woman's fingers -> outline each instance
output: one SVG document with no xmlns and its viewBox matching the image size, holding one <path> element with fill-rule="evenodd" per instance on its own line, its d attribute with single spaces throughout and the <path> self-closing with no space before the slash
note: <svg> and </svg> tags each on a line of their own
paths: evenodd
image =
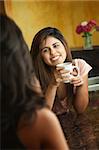
<svg viewBox="0 0 99 150">
<path fill-rule="evenodd" d="M 61 68 L 57 67 L 56 66 L 56 70 L 61 74 L 67 73 L 71 72 L 67 70 L 63 67 L 59 67 Z"/>
<path fill-rule="evenodd" d="M 69 80 L 71 84 L 74 84 L 74 86 L 81 86 L 83 84 L 83 80 L 81 76 L 76 76 L 78 75 L 76 71 L 73 71 L 73 73 L 71 73 L 63 68 L 62 67 L 60 68 L 56 67 L 56 72 L 55 79 L 56 77 L 56 82 L 64 82 Z"/>
<path fill-rule="evenodd" d="M 54 74 L 56 81 L 57 82 L 64 82 L 69 80 L 68 77 L 68 76 L 71 74 L 67 75 L 68 74 L 66 70 L 62 69 L 58 70 L 56 70 Z"/>
<path fill-rule="evenodd" d="M 80 77 L 76 77 L 72 78 L 70 83 L 73 84 L 75 85 L 73 86 L 79 86 L 83 84 L 83 79 Z"/>
</svg>

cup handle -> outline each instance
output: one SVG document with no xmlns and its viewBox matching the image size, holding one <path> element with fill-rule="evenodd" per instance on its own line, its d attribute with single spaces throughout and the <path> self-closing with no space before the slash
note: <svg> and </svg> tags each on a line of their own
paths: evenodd
<svg viewBox="0 0 99 150">
<path fill-rule="evenodd" d="M 72 72 L 75 68 L 76 69 L 77 75 L 73 75 L 71 76 L 78 77 L 79 75 L 79 68 L 76 66 L 72 66 Z"/>
</svg>

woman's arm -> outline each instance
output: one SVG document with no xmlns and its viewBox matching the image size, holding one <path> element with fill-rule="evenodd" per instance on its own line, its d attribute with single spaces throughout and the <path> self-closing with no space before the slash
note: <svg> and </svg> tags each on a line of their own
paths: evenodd
<svg viewBox="0 0 99 150">
<path fill-rule="evenodd" d="M 47 101 L 47 103 L 50 109 L 52 109 L 55 98 L 57 89 L 59 87 L 60 83 L 61 81 L 62 83 L 62 80 L 58 74 L 56 70 L 54 72 L 54 76 L 51 81 L 45 93 L 45 98 Z"/>
<path fill-rule="evenodd" d="M 76 113 L 83 113 L 88 105 L 89 100 L 88 91 L 88 75 L 84 75 L 86 76 L 80 78 L 79 80 L 78 78 L 78 84 L 77 81 L 71 82 L 75 85 L 74 86 L 76 85 L 75 97 L 73 102 L 75 110 L 78 112 Z"/>
</svg>

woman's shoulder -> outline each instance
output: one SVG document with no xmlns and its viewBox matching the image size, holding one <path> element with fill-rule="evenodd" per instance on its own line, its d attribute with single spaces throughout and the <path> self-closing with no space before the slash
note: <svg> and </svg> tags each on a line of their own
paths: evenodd
<svg viewBox="0 0 99 150">
<path fill-rule="evenodd" d="M 56 116 L 52 111 L 47 108 L 43 108 L 43 109 L 38 110 L 37 115 L 38 113 L 38 120 L 42 122 L 43 123 L 50 123 L 54 121 L 54 122 L 57 121 L 57 117 Z"/>
<path fill-rule="evenodd" d="M 80 58 L 77 58 L 73 60 L 76 66 L 78 66 L 79 70 L 81 75 L 84 75 L 88 73 L 92 68 L 90 65 L 91 64 L 88 64 L 85 60 Z"/>
<path fill-rule="evenodd" d="M 51 110 L 45 108 L 43 109 L 38 112 L 39 116 L 38 118 L 40 122 L 38 122 L 38 126 L 39 124 L 41 129 L 40 130 L 41 135 L 40 133 L 40 136 L 38 137 L 42 136 L 41 137 L 43 140 L 43 144 L 47 146 L 43 146 L 49 149 L 53 149 L 62 150 L 60 149 L 64 150 L 68 150 L 68 148 L 64 135 L 62 131 L 62 129 L 59 122 L 57 117 L 56 116 Z"/>
<path fill-rule="evenodd" d="M 31 120 L 29 123 L 28 119 L 26 119 L 25 124 L 25 126 L 23 122 L 21 125 L 21 127 L 19 127 L 17 133 L 19 138 L 22 142 L 27 148 L 30 147 L 36 147 L 34 148 L 39 149 L 42 139 L 45 139 L 47 133 L 48 136 L 50 131 L 50 134 L 52 129 L 51 126 L 53 126 L 53 122 L 55 125 L 55 121 L 56 123 L 57 121 L 55 114 L 51 112 L 48 108 L 42 108 L 37 110 L 36 109 L 36 114 L 32 122 Z"/>
<path fill-rule="evenodd" d="M 87 64 L 89 63 L 85 60 L 80 58 L 75 58 L 77 59 L 74 59 L 75 64 L 79 67 L 82 68 L 84 67 L 92 69 L 90 68 L 93 68 L 89 65 L 91 64 Z"/>
<path fill-rule="evenodd" d="M 45 129 L 48 129 L 49 132 L 50 128 L 47 127 L 51 126 L 49 127 L 55 126 L 55 123 L 56 125 L 58 121 L 56 116 L 52 111 L 45 107 L 46 108 L 37 109 L 36 111 L 36 115 L 32 115 L 34 116 L 33 122 L 32 119 L 30 122 L 27 118 L 24 122 L 24 119 L 22 119 L 21 124 L 20 122 L 18 130 L 19 136 L 20 134 L 23 139 L 23 133 L 29 135 L 28 137 L 32 137 L 33 138 L 37 136 L 38 136 L 38 138 L 41 133 L 43 137 L 43 133 L 45 132 Z"/>
<path fill-rule="evenodd" d="M 82 65 L 87 63 L 84 59 L 80 58 L 77 58 L 73 59 L 73 62 L 75 62 L 75 64 L 82 64 Z"/>
<path fill-rule="evenodd" d="M 27 149 L 29 146 L 29 148 L 31 147 L 35 149 L 40 149 L 42 145 L 45 147 L 49 148 L 62 149 L 67 149 L 67 147 L 65 139 L 60 125 L 58 120 L 56 116 L 52 111 L 47 108 L 41 108 L 43 109 L 38 109 L 36 112 L 36 117 L 34 121 L 32 122 L 30 123 L 32 124 L 27 124 L 23 129 L 22 127 L 18 134 L 20 139 L 24 145 L 26 145 Z M 61 144 L 60 142 L 61 140 Z"/>
</svg>

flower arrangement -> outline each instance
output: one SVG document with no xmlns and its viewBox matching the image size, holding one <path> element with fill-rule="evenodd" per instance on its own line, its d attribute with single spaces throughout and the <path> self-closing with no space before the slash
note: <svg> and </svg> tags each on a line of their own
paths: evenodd
<svg viewBox="0 0 99 150">
<path fill-rule="evenodd" d="M 76 29 L 76 33 L 80 34 L 83 33 L 83 36 L 93 35 L 92 34 L 95 30 L 96 32 L 96 21 L 94 20 L 90 20 L 89 22 L 85 21 L 80 23 L 77 27 Z"/>
<path fill-rule="evenodd" d="M 76 28 L 76 33 L 78 34 L 82 34 L 82 38 L 83 36 L 85 40 L 83 41 L 85 41 L 84 44 L 84 49 L 92 49 L 92 38 L 91 38 L 93 33 L 96 31 L 99 31 L 99 26 L 96 25 L 96 21 L 95 20 L 92 20 L 88 21 L 84 21 L 79 24 Z"/>
</svg>

